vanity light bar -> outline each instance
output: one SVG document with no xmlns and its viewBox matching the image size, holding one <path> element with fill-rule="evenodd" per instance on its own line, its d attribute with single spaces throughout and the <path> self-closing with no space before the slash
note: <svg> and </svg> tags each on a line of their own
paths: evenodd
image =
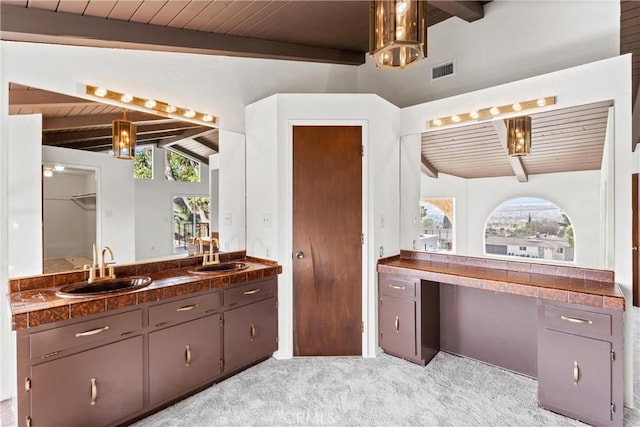
<svg viewBox="0 0 640 427">
<path fill-rule="evenodd" d="M 476 110 L 470 112 L 432 119 L 428 123 L 430 129 L 473 120 L 480 120 L 501 115 L 520 112 L 528 110 L 553 105 L 556 103 L 556 96 L 551 96 L 522 102 L 518 102 L 511 104 L 499 106 L 494 106 Z"/>
<path fill-rule="evenodd" d="M 173 105 L 166 102 L 155 99 L 148 99 L 137 97 L 131 94 L 118 92 L 101 87 L 86 85 L 85 94 L 109 100 L 123 106 L 131 105 L 138 107 L 137 110 L 148 111 L 161 116 L 174 118 L 189 121 L 203 123 L 210 126 L 217 124 L 217 117 L 189 109 Z"/>
</svg>

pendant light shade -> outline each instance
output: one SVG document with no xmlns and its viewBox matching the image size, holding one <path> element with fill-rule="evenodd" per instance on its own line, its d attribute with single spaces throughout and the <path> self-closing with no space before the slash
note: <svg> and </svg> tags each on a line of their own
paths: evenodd
<svg viewBox="0 0 640 427">
<path fill-rule="evenodd" d="M 123 111 L 123 119 L 115 120 L 112 123 L 112 142 L 113 156 L 120 159 L 133 159 L 135 156 L 136 138 L 137 126 L 126 118 L 126 110 Z"/>
<path fill-rule="evenodd" d="M 509 119 L 506 119 L 507 135 L 507 147 L 509 156 L 525 156 L 531 153 L 531 116 L 523 116 Z"/>
<path fill-rule="evenodd" d="M 426 2 L 415 0 L 372 0 L 370 15 L 370 53 L 373 57 L 378 67 L 387 68 L 404 68 L 427 56 L 427 47 Z"/>
</svg>

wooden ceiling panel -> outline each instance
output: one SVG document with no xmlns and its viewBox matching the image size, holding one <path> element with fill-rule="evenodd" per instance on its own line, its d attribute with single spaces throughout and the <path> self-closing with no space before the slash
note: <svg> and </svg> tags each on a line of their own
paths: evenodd
<svg viewBox="0 0 640 427">
<path fill-rule="evenodd" d="M 230 33 L 239 36 L 250 36 L 255 34 L 258 29 L 275 21 L 283 12 L 288 3 L 284 1 L 261 1 L 260 4 L 264 7 L 259 12 L 248 16 L 245 16 L 242 25 L 236 26 Z M 204 30 L 216 32 L 215 28 L 202 29 Z"/>
<path fill-rule="evenodd" d="M 163 26 L 168 26 L 172 19 L 184 9 L 190 2 L 189 0 L 172 0 L 164 3 L 162 7 L 148 23 L 149 24 Z"/>
<path fill-rule="evenodd" d="M 29 0 L 28 3 L 28 7 L 38 8 L 41 9 L 54 11 L 57 9 L 58 5 L 58 0 Z"/>
<path fill-rule="evenodd" d="M 84 15 L 92 16 L 102 18 L 107 18 L 118 1 L 108 0 L 90 0 L 83 14 Z M 67 1 L 74 1 L 72 0 L 64 0 Z"/>
<path fill-rule="evenodd" d="M 110 19 L 126 20 L 126 21 L 130 20 L 142 3 L 142 0 L 119 0 L 115 5 L 107 17 Z"/>
<path fill-rule="evenodd" d="M 79 14 L 83 14 L 89 2 L 88 0 L 84 1 L 79 0 L 77 1 L 60 1 L 56 12 L 66 13 Z"/>
<path fill-rule="evenodd" d="M 185 26 L 195 18 L 208 6 L 209 2 L 205 1 L 191 1 L 169 22 L 168 26 L 175 28 L 185 28 Z"/>
<path fill-rule="evenodd" d="M 247 19 L 252 16 L 261 16 L 262 12 L 269 5 L 274 2 L 256 1 L 247 1 L 241 3 L 233 2 L 220 13 L 219 18 L 216 19 L 215 28 L 207 31 L 225 34 L 240 35 L 238 34 L 245 26 L 252 25 Z"/>
<path fill-rule="evenodd" d="M 130 20 L 134 22 L 138 22 L 148 24 L 165 5 L 167 1 L 159 1 L 143 1 L 142 3 L 131 17 Z"/>
<path fill-rule="evenodd" d="M 215 1 L 209 3 L 197 16 L 184 26 L 185 29 L 195 30 L 199 31 L 218 32 L 213 30 L 219 21 L 218 16 L 224 10 L 233 2 L 231 1 Z M 207 25 L 212 23 L 215 25 Z"/>
</svg>

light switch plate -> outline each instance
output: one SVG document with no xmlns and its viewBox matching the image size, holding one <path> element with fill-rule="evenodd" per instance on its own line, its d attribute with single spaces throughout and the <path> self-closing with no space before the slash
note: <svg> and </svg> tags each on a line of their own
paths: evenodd
<svg viewBox="0 0 640 427">
<path fill-rule="evenodd" d="M 272 217 L 271 213 L 263 213 L 263 227 L 266 228 L 271 228 L 272 226 Z"/>
</svg>

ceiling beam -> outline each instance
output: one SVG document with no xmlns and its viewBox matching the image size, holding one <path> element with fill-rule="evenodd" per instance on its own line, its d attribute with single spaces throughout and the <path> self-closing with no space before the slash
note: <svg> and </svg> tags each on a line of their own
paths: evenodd
<svg viewBox="0 0 640 427">
<path fill-rule="evenodd" d="M 104 139 L 111 139 L 112 135 L 112 130 L 110 125 L 108 128 L 62 132 L 44 133 L 42 139 L 43 145 L 65 145 L 74 142 L 79 142 Z M 175 123 L 156 124 L 139 126 L 137 130 L 137 140 L 139 141 L 150 136 L 158 138 L 158 134 L 169 135 L 174 135 L 178 132 L 182 133 L 187 130 L 197 128 L 201 133 L 203 128 L 211 130 L 211 128 L 183 122 L 173 122 Z"/>
<path fill-rule="evenodd" d="M 111 47 L 233 56 L 294 60 L 352 65 L 362 65 L 365 61 L 365 54 L 360 52 L 251 38 L 175 28 L 59 12 L 2 4 L 0 18 L 0 36 L 2 40 L 51 43 L 100 47 Z"/>
<path fill-rule="evenodd" d="M 49 131 L 69 129 L 73 129 L 103 126 L 111 128 L 113 120 L 121 118 L 120 113 L 112 114 L 105 114 L 87 115 L 60 117 L 43 118 L 43 131 Z M 146 113 L 134 111 L 129 111 L 127 114 L 127 119 L 135 123 L 139 126 L 152 123 L 167 123 L 178 122 L 174 119 L 170 119 Z"/>
<path fill-rule="evenodd" d="M 179 153 L 179 154 L 184 155 L 193 159 L 196 160 L 202 164 L 204 164 L 208 165 L 208 159 L 180 146 L 174 145 L 170 147 L 167 147 L 168 149 Z"/>
<path fill-rule="evenodd" d="M 438 1 L 430 1 L 428 3 L 443 11 L 460 18 L 468 22 L 472 22 L 484 18 L 484 13 L 483 2 L 479 1 L 454 1 L 450 0 Z"/>
<path fill-rule="evenodd" d="M 193 139 L 199 136 L 201 136 L 216 130 L 206 126 L 199 126 L 199 127 L 187 130 L 179 134 L 173 136 L 162 141 L 157 144 L 158 148 L 168 148 L 173 145 L 185 139 L 189 138 Z"/>
<path fill-rule="evenodd" d="M 429 177 L 436 178 L 438 178 L 438 170 L 428 161 L 424 155 L 421 155 L 421 167 L 422 171 L 426 173 Z"/>
<path fill-rule="evenodd" d="M 195 137 L 191 139 L 193 139 L 197 142 L 214 151 L 218 153 L 219 151 L 219 144 L 210 142 L 204 138 L 200 137 Z"/>
<path fill-rule="evenodd" d="M 63 106 L 72 104 L 79 106 L 94 105 L 95 101 L 43 90 L 42 89 L 31 89 L 9 90 L 9 105 L 22 107 L 33 106 Z"/>
<path fill-rule="evenodd" d="M 512 169 L 519 182 L 528 182 L 528 175 L 524 167 L 521 157 L 517 156 L 510 156 L 506 153 L 508 152 L 507 145 L 507 131 L 506 124 L 504 120 L 494 120 L 492 124 L 499 138 L 505 154 L 508 159 Z"/>
</svg>

